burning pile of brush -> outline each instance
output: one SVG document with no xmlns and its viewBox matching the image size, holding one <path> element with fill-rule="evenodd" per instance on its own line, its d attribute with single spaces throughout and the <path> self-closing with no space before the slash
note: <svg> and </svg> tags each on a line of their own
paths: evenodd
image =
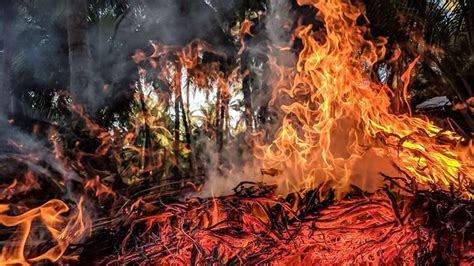
<svg viewBox="0 0 474 266">
<path fill-rule="evenodd" d="M 298 4 L 313 6 L 323 26 L 317 28 L 302 24 L 295 28 L 294 37 L 302 46 L 294 66 L 281 65 L 277 55 L 290 49 L 285 47 L 270 49 L 275 55 L 270 61 L 271 98 L 269 104 L 278 117 L 277 128 L 254 128 L 252 119 L 241 121 L 243 149 L 238 145 L 226 149 L 249 158 L 231 168 L 223 166 L 225 160 L 209 158 L 207 163 L 215 164 L 203 170 L 198 151 L 191 149 L 193 136 L 189 117 L 189 87 L 217 87 L 214 121 L 201 121 L 220 129 L 213 132 L 219 151 L 224 149 L 224 132 L 230 131 L 228 103 L 237 84 L 249 75 L 237 68 L 225 77 L 216 65 L 202 67 L 202 53 L 216 53 L 208 44 L 196 41 L 185 47 L 171 47 L 152 42 L 153 52 L 149 55 L 139 51 L 132 58 L 140 67 L 140 80 L 136 86 L 136 106 L 132 109 L 129 129 L 107 129 L 91 120 L 78 105 L 71 105 L 69 109 L 75 123 L 73 128 L 61 132 L 52 128 L 47 129 L 48 147 L 27 148 L 11 139 L 11 151 L 1 156 L 2 182 L 0 213 L 2 248 L 0 264 L 28 264 L 42 261 L 96 263 L 113 265 L 132 264 L 302 264 L 472 264 L 474 260 L 474 186 L 474 154 L 472 143 L 452 131 L 443 129 L 427 119 L 413 116 L 408 99 L 408 88 L 417 63 L 424 58 L 416 57 L 401 76 L 400 93 L 396 94 L 388 85 L 373 79 L 374 65 L 386 56 L 386 39 L 372 37 L 367 26 L 359 21 L 364 18 L 364 7 L 344 0 L 298 0 Z M 172 131 L 161 126 L 164 112 L 169 95 L 173 95 L 175 124 Z M 245 48 L 244 36 L 251 34 L 252 22 L 245 21 L 236 35 L 242 39 L 242 52 Z M 166 90 L 157 93 L 147 78 L 153 74 L 166 85 Z M 391 113 L 391 103 L 396 96 L 407 112 L 402 114 Z M 228 186 L 229 182 L 234 189 L 225 196 L 216 189 Z M 180 142 L 181 126 L 184 130 L 185 143 Z M 251 112 L 251 105 L 244 104 L 244 113 Z"/>
</svg>

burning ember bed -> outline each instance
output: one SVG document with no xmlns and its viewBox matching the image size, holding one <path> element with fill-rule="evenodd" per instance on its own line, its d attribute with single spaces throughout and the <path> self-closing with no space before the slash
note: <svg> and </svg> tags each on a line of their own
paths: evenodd
<svg viewBox="0 0 474 266">
<path fill-rule="evenodd" d="M 468 127 L 472 121 L 472 94 L 449 103 L 450 114 L 441 115 L 414 109 L 412 89 L 428 79 L 422 69 L 431 68 L 431 72 L 443 77 L 443 69 L 432 70 L 433 58 L 443 58 L 442 46 L 425 42 L 406 16 L 405 22 L 413 26 L 405 45 L 391 42 L 391 36 L 376 35 L 376 23 L 370 25 L 368 12 L 381 3 L 341 0 L 299 0 L 295 2 L 272 0 L 263 11 L 243 10 L 239 22 L 229 28 L 229 38 L 235 49 L 229 52 L 199 38 L 183 45 L 171 45 L 151 40 L 149 50 L 135 50 L 129 61 L 137 71 L 136 81 L 127 84 L 125 101 L 115 93 L 113 103 L 95 112 L 78 93 L 55 92 L 53 102 L 60 111 L 61 123 L 12 115 L 2 123 L 2 151 L 0 155 L 0 221 L 1 265 L 29 264 L 102 265 L 384 265 L 474 265 L 474 149 Z M 220 9 L 210 1 L 204 1 L 215 13 Z M 107 93 L 113 85 L 107 84 L 102 93 Z M 126 105 L 125 111 L 118 111 L 118 105 Z"/>
</svg>

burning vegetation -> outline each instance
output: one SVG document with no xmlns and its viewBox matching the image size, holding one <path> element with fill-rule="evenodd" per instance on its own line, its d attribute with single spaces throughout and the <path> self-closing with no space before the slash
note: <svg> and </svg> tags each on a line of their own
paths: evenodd
<svg viewBox="0 0 474 266">
<path fill-rule="evenodd" d="M 137 49 L 128 59 L 137 71 L 135 79 L 120 90 L 106 83 L 101 93 L 112 95 L 111 103 L 100 109 L 87 104 L 92 95 L 80 96 L 78 91 L 54 91 L 51 102 L 59 112 L 47 123 L 41 120 L 24 126 L 14 114 L 5 123 L 5 150 L 0 155 L 0 228 L 2 265 L 50 263 L 115 265 L 276 264 L 306 265 L 321 264 L 390 264 L 413 265 L 450 264 L 471 265 L 474 261 L 474 150 L 470 128 L 472 122 L 471 93 L 458 98 L 451 112 L 461 112 L 457 118 L 426 114 L 414 109 L 412 88 L 430 80 L 425 72 L 444 72 L 432 63 L 446 56 L 443 45 L 425 42 L 418 25 L 405 12 L 400 23 L 412 26 L 407 43 L 391 42 L 391 36 L 377 34 L 377 24 L 370 24 L 370 13 L 379 4 L 369 1 L 329 0 L 298 0 L 294 3 L 272 0 L 264 8 L 258 6 L 242 11 L 236 22 L 227 29 L 233 49 L 225 50 L 199 38 L 177 46 L 152 40 L 149 49 Z M 436 8 L 456 16 L 457 1 L 441 1 Z M 218 10 L 212 1 L 205 1 L 209 9 Z M 80 88 L 82 80 L 76 77 L 74 85 Z M 33 93 L 31 105 L 35 107 L 37 95 Z M 455 83 L 440 77 L 436 82 Z"/>
</svg>

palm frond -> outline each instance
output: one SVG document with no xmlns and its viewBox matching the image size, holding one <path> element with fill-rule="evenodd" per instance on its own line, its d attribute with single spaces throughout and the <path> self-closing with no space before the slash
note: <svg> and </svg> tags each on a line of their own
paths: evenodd
<svg viewBox="0 0 474 266">
<path fill-rule="evenodd" d="M 406 34 L 416 28 L 423 32 L 425 40 L 432 44 L 450 43 L 463 30 L 465 18 L 465 12 L 463 12 L 463 0 L 392 0 L 386 1 L 366 0 L 366 6 L 369 19 L 378 30 L 391 36 L 398 36 Z"/>
</svg>

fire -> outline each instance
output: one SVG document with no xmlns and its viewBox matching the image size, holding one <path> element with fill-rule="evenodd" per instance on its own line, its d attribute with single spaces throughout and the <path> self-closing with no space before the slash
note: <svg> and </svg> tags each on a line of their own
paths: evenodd
<svg viewBox="0 0 474 266">
<path fill-rule="evenodd" d="M 85 189 L 89 189 L 90 190 L 95 191 L 95 193 L 96 197 L 99 197 L 108 195 L 112 197 L 114 197 L 116 196 L 114 191 L 112 189 L 105 185 L 101 183 L 100 178 L 99 176 L 96 176 L 95 179 L 90 179 L 92 180 L 87 181 L 84 187 Z"/>
<path fill-rule="evenodd" d="M 74 259 L 75 256 L 67 256 L 64 254 L 71 243 L 76 243 L 81 240 L 90 228 L 89 220 L 84 213 L 84 199 L 80 198 L 76 211 L 74 211 L 71 215 L 67 215 L 70 209 L 63 201 L 55 199 L 51 200 L 40 206 L 15 216 L 4 214 L 10 210 L 8 205 L 0 204 L 0 225 L 4 226 L 13 230 L 8 240 L 8 244 L 3 246 L 0 256 L 0 264 L 5 265 L 19 264 L 23 265 L 27 265 L 45 260 L 55 262 L 61 259 Z M 41 237 L 37 237 L 35 230 L 41 230 Z M 47 242 L 49 249 L 44 250 L 44 246 L 42 247 Z M 34 252 L 34 256 L 31 256 L 30 252 Z M 44 236 L 47 231 L 48 237 Z M 41 224 L 37 224 L 38 220 Z"/>
<path fill-rule="evenodd" d="M 27 265 L 32 262 L 37 262 L 46 259 L 53 261 L 57 261 L 64 253 L 68 245 L 66 241 L 59 238 L 61 231 L 61 224 L 65 224 L 62 215 L 68 212 L 69 208 L 64 202 L 57 200 L 52 200 L 39 207 L 35 208 L 17 216 L 10 216 L 3 213 L 9 210 L 8 205 L 0 205 L 0 224 L 9 227 L 17 227 L 11 238 L 11 246 L 7 245 L 3 247 L 0 259 L 0 264 L 18 264 Z M 51 236 L 55 244 L 52 248 L 41 254 L 31 258 L 27 258 L 27 252 L 31 248 L 26 248 L 34 220 L 40 220 Z"/>
<path fill-rule="evenodd" d="M 303 24 L 295 30 L 295 39 L 300 39 L 303 45 L 295 67 L 291 69 L 277 65 L 277 58 L 268 59 L 274 74 L 271 104 L 281 112 L 281 124 L 270 143 L 262 141 L 263 132 L 254 133 L 254 158 L 264 166 L 259 170 L 265 182 L 253 183 L 257 188 L 234 190 L 238 195 L 208 199 L 191 199 L 183 203 L 162 203 L 162 194 L 154 195 L 166 181 L 155 186 L 153 179 L 162 181 L 159 171 L 167 162 L 177 168 L 184 160 L 194 179 L 198 177 L 198 160 L 192 146 L 192 132 L 189 119 L 189 108 L 183 100 L 192 88 L 216 93 L 214 121 L 204 121 L 206 130 L 211 131 L 219 146 L 223 146 L 224 132 L 229 132 L 229 102 L 237 86 L 248 74 L 237 67 L 225 74 L 216 63 L 203 66 L 200 61 L 203 52 L 221 55 L 205 42 L 195 41 L 184 47 L 168 46 L 151 41 L 154 52 L 148 56 L 138 49 L 132 58 L 135 63 L 147 62 L 163 83 L 170 85 L 166 92 L 156 92 L 152 84 L 146 81 L 148 70 L 140 67 L 140 80 L 135 98 L 142 108 L 133 115 L 128 132 L 108 130 L 89 118 L 81 106 L 73 104 L 70 111 L 82 121 L 87 136 L 100 142 L 91 153 L 81 150 L 79 140 L 71 150 L 60 141 L 59 131 L 51 129 L 48 136 L 52 144 L 52 153 L 64 171 L 75 173 L 57 182 L 64 196 L 77 201 L 74 210 L 62 200 L 52 199 L 38 207 L 27 210 L 26 203 L 13 201 L 16 195 L 42 189 L 32 171 L 4 186 L 0 199 L 12 201 L 10 205 L 0 204 L 0 225 L 7 228 L 5 235 L 9 237 L 0 254 L 0 264 L 28 264 L 47 260 L 55 262 L 68 257 L 68 247 L 79 242 L 87 235 L 92 235 L 93 223 L 87 211 L 93 198 L 100 207 L 114 206 L 105 212 L 97 212 L 96 229 L 106 224 L 129 226 L 118 256 L 111 263 L 124 264 L 138 262 L 148 255 L 158 263 L 184 264 L 211 260 L 216 257 L 224 263 L 234 264 L 245 261 L 256 264 L 282 258 L 280 263 L 309 264 L 315 261 L 329 263 L 343 263 L 350 260 L 360 262 L 384 262 L 383 255 L 390 263 L 399 256 L 412 263 L 420 251 L 417 241 L 432 245 L 429 229 L 419 227 L 421 221 L 404 206 L 400 211 L 397 201 L 388 189 L 383 193 L 376 177 L 382 173 L 403 174 L 404 178 L 414 178 L 417 187 L 435 186 L 444 190 L 452 188 L 462 193 L 463 199 L 474 199 L 472 187 L 474 179 L 474 148 L 454 132 L 443 129 L 427 119 L 414 116 L 409 103 L 409 85 L 421 56 L 414 58 L 402 76 L 401 93 L 394 93 L 388 85 L 376 82 L 372 78 L 374 65 L 385 57 L 387 39 L 370 37 L 369 28 L 357 24 L 364 15 L 364 7 L 347 0 L 298 0 L 298 5 L 310 5 L 318 10 L 317 18 L 325 23 L 321 30 Z M 341 199 L 354 183 L 362 188 L 375 187 L 378 191 L 360 199 L 346 198 L 334 204 L 331 190 L 336 190 L 336 199 Z M 174 96 L 175 131 L 168 131 L 160 114 L 170 99 L 170 95 Z M 236 35 L 242 45 L 236 55 L 242 55 L 246 49 L 245 36 L 252 36 L 252 22 L 245 19 Z M 395 96 L 405 107 L 408 114 L 394 114 L 390 107 Z M 106 164 L 111 161 L 117 164 L 118 172 L 94 168 L 90 161 Z M 151 149 L 154 136 L 149 129 L 164 131 L 157 150 Z M 195 184 L 186 180 L 174 181 L 182 189 L 186 183 L 200 191 L 202 183 Z M 183 123 L 187 146 L 182 147 L 180 128 Z M 252 119 L 240 133 L 250 135 Z M 397 46 L 391 61 L 400 57 L 401 50 Z M 155 98 L 145 99 L 144 91 L 156 93 Z M 112 205 L 101 204 L 104 198 L 114 200 Z M 288 197 L 275 196 L 276 182 L 280 193 Z M 289 51 L 290 47 L 281 47 L 272 51 Z M 330 197 L 315 195 L 327 191 Z M 246 115 L 253 111 L 245 106 Z M 144 138 L 145 144 L 136 144 Z"/>
<path fill-rule="evenodd" d="M 376 194 L 372 199 L 345 200 L 322 211 L 323 216 L 319 218 L 313 214 L 306 215 L 293 211 L 289 203 L 276 197 L 264 198 L 253 198 L 230 196 L 218 199 L 193 199 L 184 203 L 167 205 L 160 213 L 146 218 L 136 219 L 122 245 L 122 255 L 107 263 L 110 265 L 129 263 L 144 264 L 186 265 L 196 263 L 247 264 L 251 265 L 270 264 L 281 265 L 348 264 L 380 263 L 394 264 L 397 260 L 409 264 L 414 264 L 417 256 L 422 256 L 416 242 L 430 243 L 427 230 L 414 225 L 402 225 L 398 223 L 388 198 L 382 194 Z M 143 248 L 138 251 L 134 246 L 137 242 Z M 138 231 L 145 224 L 145 233 Z M 133 235 L 141 236 L 132 242 Z M 218 207 L 219 213 L 215 211 Z"/>
<path fill-rule="evenodd" d="M 276 182 L 285 185 L 288 191 L 315 188 L 322 185 L 327 188 L 335 188 L 340 196 L 358 179 L 356 168 L 368 154 L 375 154 L 376 161 L 371 160 L 370 167 L 377 167 L 380 172 L 388 170 L 376 165 L 387 158 L 416 179 L 417 183 L 424 185 L 433 184 L 441 188 L 456 187 L 468 197 L 472 197 L 469 187 L 474 180 L 474 164 L 472 148 L 466 148 L 459 144 L 463 139 L 452 132 L 444 130 L 428 120 L 407 114 L 398 115 L 391 113 L 390 106 L 392 91 L 387 85 L 374 82 L 370 77 L 374 64 L 385 56 L 385 38 L 369 39 L 363 36 L 371 36 L 368 28 L 357 25 L 357 19 L 364 16 L 363 6 L 353 4 L 349 1 L 319 0 L 298 0 L 299 5 L 310 5 L 318 10 L 317 17 L 324 22 L 324 29 L 315 32 L 311 26 L 300 26 L 294 34 L 303 42 L 303 49 L 299 55 L 295 73 L 287 82 L 280 77 L 275 89 L 272 101 L 275 105 L 280 104 L 284 116 L 280 127 L 273 142 L 269 144 L 260 144 L 256 150 L 256 157 L 262 160 L 267 168 L 278 169 L 283 172 Z M 402 77 L 403 83 L 403 102 L 409 107 L 407 92 L 411 76 L 419 59 L 415 58 Z"/>
<path fill-rule="evenodd" d="M 245 35 L 249 35 L 252 36 L 251 32 L 251 28 L 253 25 L 253 23 L 251 21 L 247 20 L 245 20 L 242 24 L 239 31 L 237 35 L 240 37 L 241 47 L 238 52 L 238 55 L 242 55 L 245 49 L 245 44 L 244 39 Z"/>
<path fill-rule="evenodd" d="M 20 182 L 16 179 L 13 180 L 11 184 L 4 188 L 3 189 L 0 193 L 0 200 L 9 200 L 15 195 L 23 193 L 26 193 L 32 190 L 36 190 L 40 189 L 40 186 L 36 180 L 32 172 L 28 171 L 24 176 L 23 180 L 25 181 L 21 182 Z"/>
</svg>

